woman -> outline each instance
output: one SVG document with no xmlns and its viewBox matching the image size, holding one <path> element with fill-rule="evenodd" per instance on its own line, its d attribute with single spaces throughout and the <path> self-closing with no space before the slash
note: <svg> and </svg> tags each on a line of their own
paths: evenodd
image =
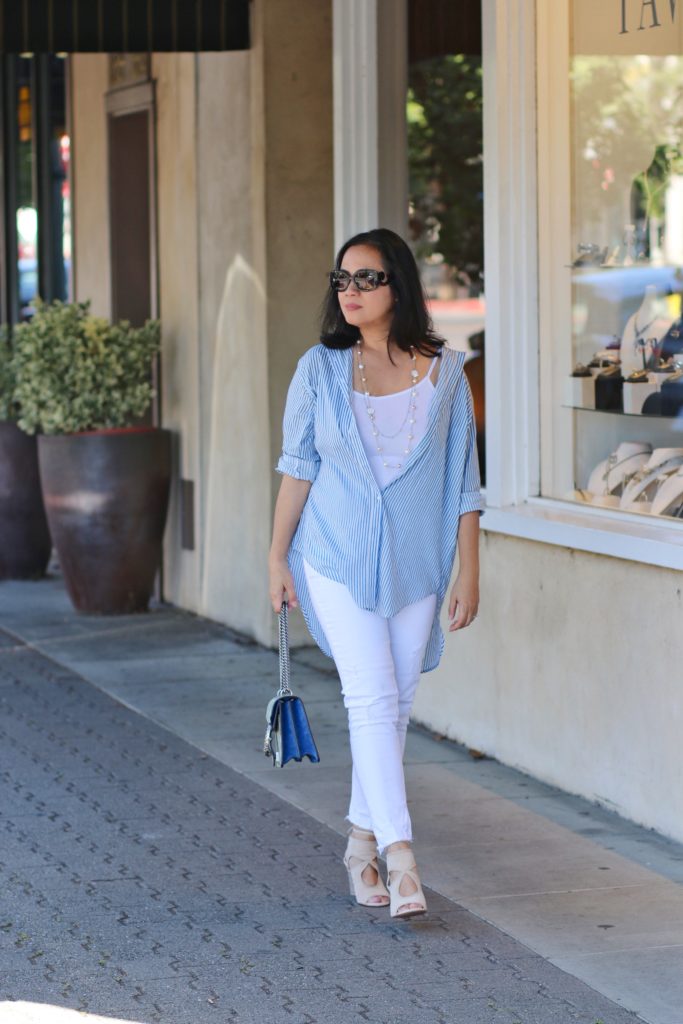
<svg viewBox="0 0 683 1024">
<path fill-rule="evenodd" d="M 313 639 L 336 663 L 348 716 L 353 767 L 348 820 L 351 824 L 344 861 L 356 900 L 362 905 L 389 905 L 394 918 L 425 913 L 426 903 L 413 856 L 411 823 L 406 802 L 403 757 L 407 726 L 419 675 L 438 666 L 445 642 L 438 617 L 451 576 L 457 543 L 460 567 L 449 597 L 449 632 L 467 627 L 476 617 L 479 598 L 478 538 L 481 497 L 471 393 L 463 370 L 464 354 L 447 348 L 431 326 L 417 267 L 408 245 L 391 230 L 377 229 L 353 236 L 338 253 L 323 311 L 321 341 L 302 354 L 289 388 L 283 423 L 283 451 L 276 468 L 283 476 L 274 512 L 273 537 L 269 558 L 270 598 L 277 613 L 283 601 L 300 606 Z M 378 873 L 377 851 L 386 854 L 388 889 Z"/>
</svg>

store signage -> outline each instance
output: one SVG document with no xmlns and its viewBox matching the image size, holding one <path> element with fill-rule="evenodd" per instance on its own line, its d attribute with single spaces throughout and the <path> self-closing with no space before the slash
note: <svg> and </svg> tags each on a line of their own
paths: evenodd
<svg viewBox="0 0 683 1024">
<path fill-rule="evenodd" d="M 680 0 L 621 0 L 621 21 L 620 34 L 626 34 L 634 30 L 641 31 L 654 28 L 662 28 L 669 24 L 675 24 Z"/>
<path fill-rule="evenodd" d="M 648 55 L 657 56 L 683 55 L 683 0 L 598 0 L 570 0 L 572 47 L 573 55 L 620 56 Z"/>
</svg>

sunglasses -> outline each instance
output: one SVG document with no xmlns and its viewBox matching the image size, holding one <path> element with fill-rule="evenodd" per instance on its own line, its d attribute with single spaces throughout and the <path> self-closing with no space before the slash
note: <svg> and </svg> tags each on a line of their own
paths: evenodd
<svg viewBox="0 0 683 1024">
<path fill-rule="evenodd" d="M 373 291 L 382 285 L 387 285 L 389 281 L 388 275 L 382 270 L 366 268 L 357 270 L 353 275 L 344 270 L 334 270 L 329 274 L 330 286 L 335 292 L 342 292 L 347 290 L 352 280 L 359 291 Z"/>
</svg>

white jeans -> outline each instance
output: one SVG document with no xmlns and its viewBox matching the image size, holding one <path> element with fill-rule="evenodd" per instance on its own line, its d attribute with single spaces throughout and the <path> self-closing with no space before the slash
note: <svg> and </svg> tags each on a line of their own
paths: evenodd
<svg viewBox="0 0 683 1024">
<path fill-rule="evenodd" d="M 412 839 L 411 822 L 406 801 L 403 758 L 408 721 L 435 612 L 436 594 L 429 595 L 403 608 L 390 619 L 358 607 L 347 587 L 320 574 L 304 560 L 304 569 L 313 606 L 331 649 L 340 679 L 344 703 L 347 710 L 353 766 L 350 804 L 347 821 L 375 832 L 380 852 L 393 842 Z"/>
</svg>

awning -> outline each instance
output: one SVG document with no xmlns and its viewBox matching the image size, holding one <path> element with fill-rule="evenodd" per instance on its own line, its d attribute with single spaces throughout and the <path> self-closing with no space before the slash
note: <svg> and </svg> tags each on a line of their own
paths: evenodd
<svg viewBox="0 0 683 1024">
<path fill-rule="evenodd" d="M 249 48 L 249 0 L 0 0 L 0 53 L 39 52 L 136 52 L 245 50 Z"/>
</svg>

